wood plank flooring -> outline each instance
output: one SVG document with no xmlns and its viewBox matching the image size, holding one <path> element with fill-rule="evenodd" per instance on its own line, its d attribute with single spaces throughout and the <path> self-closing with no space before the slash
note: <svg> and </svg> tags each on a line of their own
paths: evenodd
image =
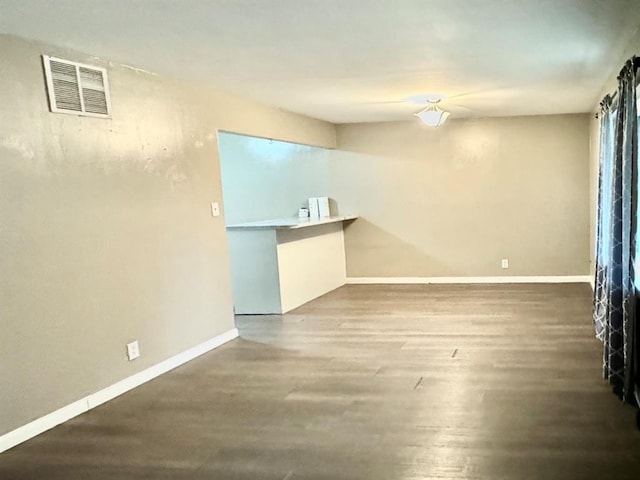
<svg viewBox="0 0 640 480">
<path fill-rule="evenodd" d="M 237 321 L 242 337 L 43 435 L 0 455 L 0 478 L 5 480 L 38 479 L 200 479 L 331 480 L 460 479 L 628 480 L 640 478 L 640 433 L 635 428 L 635 409 L 621 404 L 601 378 L 601 344 L 594 338 L 590 318 L 590 287 L 582 284 L 559 285 L 350 285 L 339 289 L 284 316 L 239 316 Z"/>
</svg>

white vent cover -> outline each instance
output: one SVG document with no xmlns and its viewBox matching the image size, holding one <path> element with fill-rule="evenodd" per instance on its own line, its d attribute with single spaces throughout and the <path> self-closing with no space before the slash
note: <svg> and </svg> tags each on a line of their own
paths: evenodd
<svg viewBox="0 0 640 480">
<path fill-rule="evenodd" d="M 110 117 L 110 101 L 107 76 L 107 71 L 99 67 L 91 66 L 43 55 L 43 60 L 48 90 L 50 107 L 52 112 L 101 117 Z"/>
</svg>

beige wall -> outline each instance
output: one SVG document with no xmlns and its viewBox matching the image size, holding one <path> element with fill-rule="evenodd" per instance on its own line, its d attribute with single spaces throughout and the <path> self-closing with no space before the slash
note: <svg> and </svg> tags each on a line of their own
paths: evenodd
<svg viewBox="0 0 640 480">
<path fill-rule="evenodd" d="M 331 147 L 336 144 L 333 125 L 265 107 L 216 92 L 194 90 L 164 79 L 63 50 L 7 36 L 0 36 L 2 63 L 0 89 L 0 291 L 0 435 L 234 327 L 224 219 L 210 217 L 209 202 L 222 199 L 216 137 L 218 129 Z M 113 107 L 112 120 L 49 113 L 40 54 L 44 53 L 108 67 Z M 125 359 L 125 342 L 139 339 L 142 357 L 132 363 Z"/>
<path fill-rule="evenodd" d="M 225 194 L 230 222 L 238 222 L 294 215 L 297 205 L 308 196 L 325 194 L 335 199 L 340 213 L 360 215 L 360 219 L 346 227 L 347 264 L 349 277 L 394 277 L 586 275 L 589 270 L 589 115 L 556 116 L 453 120 L 442 128 L 431 131 L 415 122 L 345 125 L 338 126 L 338 148 L 334 150 L 272 142 L 243 136 L 221 134 L 221 151 Z M 499 268 L 502 257 L 510 259 L 510 269 Z"/>
<path fill-rule="evenodd" d="M 570 115 L 454 120 L 439 129 L 429 130 L 417 122 L 343 125 L 338 127 L 338 150 L 331 164 L 331 194 L 337 199 L 341 209 L 358 213 L 362 217 L 346 228 L 347 270 L 348 277 L 369 277 L 545 275 L 586 275 L 589 270 L 589 116 Z M 509 258 L 510 269 L 500 269 L 501 258 Z"/>
</svg>

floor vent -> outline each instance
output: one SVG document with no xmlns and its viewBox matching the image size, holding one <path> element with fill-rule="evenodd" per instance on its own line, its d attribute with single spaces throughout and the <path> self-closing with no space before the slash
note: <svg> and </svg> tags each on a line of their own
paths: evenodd
<svg viewBox="0 0 640 480">
<path fill-rule="evenodd" d="M 49 97 L 50 108 L 52 112 L 108 118 L 110 114 L 110 99 L 108 86 L 107 71 L 101 68 L 43 55 L 43 61 Z"/>
</svg>

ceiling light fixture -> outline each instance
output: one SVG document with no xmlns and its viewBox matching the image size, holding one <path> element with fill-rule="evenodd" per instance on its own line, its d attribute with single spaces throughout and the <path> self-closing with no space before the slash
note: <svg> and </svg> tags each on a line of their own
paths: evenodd
<svg viewBox="0 0 640 480">
<path fill-rule="evenodd" d="M 426 125 L 430 127 L 437 127 L 444 124 L 450 113 L 439 108 L 437 104 L 439 103 L 440 99 L 435 100 L 431 100 L 427 99 L 427 107 L 419 113 L 413 114 L 416 116 Z"/>
</svg>

